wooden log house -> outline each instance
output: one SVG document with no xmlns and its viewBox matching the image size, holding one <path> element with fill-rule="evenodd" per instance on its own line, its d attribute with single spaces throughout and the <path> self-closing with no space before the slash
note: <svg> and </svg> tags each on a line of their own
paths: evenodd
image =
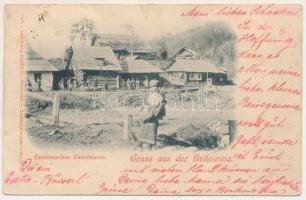
<svg viewBox="0 0 306 200">
<path fill-rule="evenodd" d="M 221 70 L 215 65 L 207 60 L 201 59 L 199 55 L 194 51 L 188 48 L 183 48 L 177 52 L 174 57 L 175 59 L 174 63 L 170 67 L 167 71 L 167 78 L 170 82 L 174 83 L 180 83 L 183 85 L 194 82 L 205 83 L 210 82 L 214 85 L 221 85 L 228 84 L 227 74 Z"/>
<path fill-rule="evenodd" d="M 123 70 L 121 74 L 122 81 L 126 81 L 129 79 L 134 79 L 134 80 L 138 79 L 141 87 L 148 87 L 151 80 L 158 80 L 160 79 L 160 75 L 163 71 L 157 66 L 154 65 L 146 60 L 144 60 L 137 55 L 138 56 L 129 56 L 120 62 L 121 66 Z"/>
<path fill-rule="evenodd" d="M 73 47 L 73 51 L 70 63 L 69 69 L 73 70 L 75 76 L 78 81 L 90 82 L 94 82 L 97 86 L 98 89 L 114 89 L 119 88 L 119 81 L 120 77 L 119 73 L 122 69 L 120 66 L 119 62 L 114 54 L 113 50 L 108 46 L 103 46 L 99 47 L 95 46 L 82 46 L 78 47 Z"/>
</svg>

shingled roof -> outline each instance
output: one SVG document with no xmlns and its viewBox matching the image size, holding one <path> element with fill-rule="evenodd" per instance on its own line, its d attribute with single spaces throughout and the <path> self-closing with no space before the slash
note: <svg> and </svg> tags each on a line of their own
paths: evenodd
<svg viewBox="0 0 306 200">
<path fill-rule="evenodd" d="M 28 46 L 26 48 L 26 71 L 31 72 L 31 71 L 42 72 L 46 72 L 59 71 L 62 70 L 58 68 L 45 59 L 36 52 L 32 47 Z"/>
<path fill-rule="evenodd" d="M 138 56 L 128 56 L 120 63 L 122 68 L 123 68 L 124 72 L 135 73 L 158 73 L 163 72 L 160 68 L 142 59 Z"/>
<path fill-rule="evenodd" d="M 87 47 L 73 47 L 73 53 L 70 64 L 70 69 L 77 70 L 96 70 L 113 71 L 117 71 L 122 70 L 118 61 L 111 48 L 112 47 L 106 46 L 99 47 L 95 46 L 91 46 Z"/>
</svg>

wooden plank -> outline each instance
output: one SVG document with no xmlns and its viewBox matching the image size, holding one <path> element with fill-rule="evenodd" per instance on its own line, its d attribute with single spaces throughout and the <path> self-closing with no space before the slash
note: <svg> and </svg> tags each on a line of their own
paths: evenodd
<svg viewBox="0 0 306 200">
<path fill-rule="evenodd" d="M 53 98 L 45 96 L 35 93 L 30 92 L 26 94 L 28 95 L 26 96 L 29 96 L 33 98 L 36 98 L 37 99 L 46 101 L 51 102 L 53 101 Z"/>
</svg>

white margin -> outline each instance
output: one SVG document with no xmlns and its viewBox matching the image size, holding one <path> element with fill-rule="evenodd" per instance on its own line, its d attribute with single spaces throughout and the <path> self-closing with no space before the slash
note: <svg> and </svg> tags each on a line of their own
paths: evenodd
<svg viewBox="0 0 306 200">
<path fill-rule="evenodd" d="M 306 198 L 305 191 L 306 193 L 306 178 L 305 174 L 306 168 L 305 164 L 306 150 L 305 146 L 306 142 L 305 130 L 306 126 L 305 113 L 305 88 L 304 90 L 305 83 L 306 71 L 303 67 L 303 82 L 302 87 L 303 91 L 302 102 L 302 122 L 305 121 L 302 125 L 302 153 L 302 195 L 298 196 L 25 196 L 3 195 L 2 190 L 2 162 L 3 134 L 0 137 L 1 172 L 0 173 L 0 199 L 7 200 L 15 199 L 36 200 L 48 200 L 55 199 L 59 200 L 76 199 L 103 200 L 107 199 L 116 200 L 120 200 L 124 199 L 131 200 L 164 200 L 169 199 L 192 200 L 305 200 Z M 22 0 L 0 0 L 0 31 L 0 77 L 2 77 L 0 84 L 0 111 L 1 115 L 0 120 L 0 129 L 2 134 L 3 132 L 3 87 L 4 43 L 4 5 L 7 4 L 267 4 L 271 3 L 290 4 L 300 4 L 305 8 L 306 2 L 303 0 L 94 0 Z M 303 37 L 303 65 L 304 67 L 304 61 L 306 57 L 306 53 L 305 49 L 306 39 Z M 306 20 L 305 17 L 305 10 L 303 8 L 303 35 L 305 35 Z"/>
</svg>

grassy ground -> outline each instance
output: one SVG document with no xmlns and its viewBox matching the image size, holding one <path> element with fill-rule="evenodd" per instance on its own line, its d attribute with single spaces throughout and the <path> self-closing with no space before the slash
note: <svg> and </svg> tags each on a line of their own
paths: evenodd
<svg viewBox="0 0 306 200">
<path fill-rule="evenodd" d="M 128 103 L 122 103 L 124 106 L 103 107 L 95 101 L 95 107 L 91 101 L 84 101 L 80 98 L 76 104 L 73 100 L 75 95 L 84 98 L 89 98 L 96 97 L 102 93 L 97 92 L 85 93 L 66 93 L 63 95 L 70 96 L 68 100 L 73 102 L 69 102 L 65 104 L 66 107 L 62 108 L 60 112 L 60 122 L 59 127 L 55 127 L 50 124 L 52 107 L 51 105 L 45 105 L 41 108 L 33 109 L 32 101 L 29 105 L 32 110 L 30 116 L 26 121 L 28 134 L 38 146 L 48 144 L 68 146 L 76 146 L 80 145 L 87 146 L 95 146 L 114 147 L 114 143 L 118 146 L 125 145 L 122 141 L 124 115 L 128 113 L 135 115 L 136 118 L 141 118 L 144 112 L 134 107 L 133 102 Z M 163 135 L 172 135 L 179 134 L 180 131 L 187 127 L 202 127 L 212 121 L 219 121 L 224 123 L 235 118 L 233 111 L 234 106 L 230 92 L 219 90 L 209 97 L 208 101 L 211 105 L 208 110 L 200 105 L 196 98 L 192 103 L 191 97 L 196 94 L 187 94 L 186 99 L 181 99 L 176 102 L 170 100 L 167 105 L 166 117 L 160 123 L 158 134 Z M 222 99 L 223 104 L 219 103 L 219 107 L 216 111 L 215 98 Z M 113 95 L 115 93 L 110 93 L 105 96 Z M 52 93 L 44 94 L 52 96 Z M 179 103 L 183 102 L 183 106 Z M 172 95 L 170 92 L 168 95 Z"/>
</svg>

